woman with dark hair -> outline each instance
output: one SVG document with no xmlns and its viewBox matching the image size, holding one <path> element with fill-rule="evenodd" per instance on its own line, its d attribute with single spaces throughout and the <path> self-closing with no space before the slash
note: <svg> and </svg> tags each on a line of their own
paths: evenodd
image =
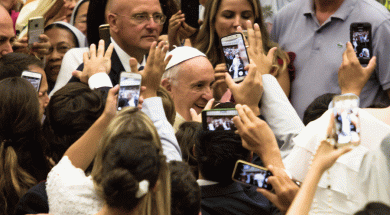
<svg viewBox="0 0 390 215">
<path fill-rule="evenodd" d="M 49 92 L 53 89 L 57 79 L 59 72 L 61 68 L 62 60 L 66 52 L 72 48 L 77 47 L 85 47 L 85 36 L 78 29 L 71 25 L 67 23 L 63 22 L 55 22 L 45 27 L 45 33 L 49 38 L 51 46 L 47 55 L 46 54 L 47 61 L 45 69 L 46 74 L 48 81 L 49 88 Z"/>
<path fill-rule="evenodd" d="M 41 117 L 39 110 L 38 94 L 32 85 L 27 81 L 18 77 L 3 79 L 0 83 L 0 156 L 0 214 L 14 214 L 15 207 L 20 197 L 24 195 L 29 189 L 40 181 L 45 180 L 50 168 L 44 153 L 43 141 L 40 121 Z"/>
</svg>

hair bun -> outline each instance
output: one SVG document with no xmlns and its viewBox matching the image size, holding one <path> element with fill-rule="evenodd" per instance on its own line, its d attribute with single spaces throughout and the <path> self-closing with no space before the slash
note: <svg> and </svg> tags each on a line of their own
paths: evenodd
<svg viewBox="0 0 390 215">
<path fill-rule="evenodd" d="M 107 204 L 111 206 L 122 207 L 128 205 L 137 201 L 136 194 L 138 190 L 138 182 L 134 176 L 127 170 L 122 168 L 118 168 L 113 170 L 106 173 L 107 174 L 103 179 L 102 183 L 103 191 Z"/>
</svg>

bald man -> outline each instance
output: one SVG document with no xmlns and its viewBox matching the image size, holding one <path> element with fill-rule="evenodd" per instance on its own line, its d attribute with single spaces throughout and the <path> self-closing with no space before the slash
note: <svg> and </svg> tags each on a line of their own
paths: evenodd
<svg viewBox="0 0 390 215">
<path fill-rule="evenodd" d="M 4 56 L 6 54 L 13 52 L 12 47 L 12 43 L 13 43 L 15 39 L 15 35 L 13 27 L 13 22 L 8 12 L 4 7 L 0 5 L 0 57 Z"/>
<path fill-rule="evenodd" d="M 166 16 L 163 15 L 159 0 L 109 0 L 106 7 L 106 18 L 107 22 L 110 26 L 111 41 L 114 45 L 114 51 L 111 58 L 112 64 L 109 76 L 112 83 L 105 81 L 100 81 L 101 85 L 100 86 L 110 87 L 119 83 L 119 78 L 122 71 L 131 72 L 129 61 L 131 56 L 138 61 L 138 67 L 141 71 L 145 63 L 145 57 L 148 53 L 152 43 L 157 40 L 162 30 L 164 22 L 166 21 Z M 77 70 L 82 71 L 83 67 L 80 66 Z M 70 82 L 77 81 L 74 77 Z"/>
</svg>

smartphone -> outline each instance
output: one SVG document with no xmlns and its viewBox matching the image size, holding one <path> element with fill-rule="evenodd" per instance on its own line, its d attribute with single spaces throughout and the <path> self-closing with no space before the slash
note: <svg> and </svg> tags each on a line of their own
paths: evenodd
<svg viewBox="0 0 390 215">
<path fill-rule="evenodd" d="M 42 78 L 42 74 L 34 72 L 27 71 L 23 71 L 21 77 L 25 79 L 31 83 L 37 91 L 39 91 L 41 83 Z"/>
<path fill-rule="evenodd" d="M 107 48 L 111 42 L 110 37 L 110 28 L 109 24 L 103 24 L 99 26 L 99 35 L 100 39 L 103 39 L 105 43 L 105 47 Z"/>
<path fill-rule="evenodd" d="M 333 102 L 333 110 L 335 118 L 334 123 L 334 129 L 336 133 L 335 138 L 335 147 L 340 147 L 349 145 L 356 146 L 360 144 L 360 131 L 359 108 L 359 98 L 355 95 L 342 95 L 334 97 Z"/>
<path fill-rule="evenodd" d="M 239 82 L 244 79 L 248 72 L 243 69 L 249 64 L 249 59 L 243 37 L 244 35 L 238 32 L 221 38 L 221 43 L 225 58 L 227 69 L 229 73 L 235 82 Z"/>
<path fill-rule="evenodd" d="M 41 16 L 37 17 L 34 17 L 29 19 L 28 24 L 28 46 L 31 47 L 34 42 L 40 42 L 39 36 L 44 33 L 44 18 Z"/>
<path fill-rule="evenodd" d="M 127 72 L 122 72 L 120 76 L 120 87 L 118 95 L 118 101 L 117 110 L 119 111 L 123 109 L 125 107 L 137 107 L 138 105 L 140 93 L 141 83 L 142 76 L 140 74 Z"/>
<path fill-rule="evenodd" d="M 199 0 L 181 0 L 181 10 L 185 15 L 185 22 L 190 26 L 195 28 L 199 28 L 199 22 L 198 24 L 199 16 L 199 7 L 200 5 Z"/>
<path fill-rule="evenodd" d="M 368 64 L 372 56 L 372 37 L 371 24 L 369 23 L 352 23 L 350 26 L 350 39 L 355 51 L 360 63 L 363 64 Z"/>
<path fill-rule="evenodd" d="M 203 130 L 208 131 L 219 131 L 223 130 L 228 131 L 232 131 L 236 130 L 236 128 L 233 122 L 233 117 L 238 115 L 238 111 L 236 109 L 232 108 L 227 108 L 225 109 L 219 109 L 203 110 L 202 113 L 202 120 Z"/>
<path fill-rule="evenodd" d="M 267 184 L 268 180 L 268 177 L 272 176 L 272 173 L 265 168 L 253 164 L 242 160 L 238 160 L 236 163 L 232 176 L 232 179 L 237 182 L 249 185 L 255 186 L 269 190 L 272 190 L 272 186 L 271 184 Z"/>
</svg>

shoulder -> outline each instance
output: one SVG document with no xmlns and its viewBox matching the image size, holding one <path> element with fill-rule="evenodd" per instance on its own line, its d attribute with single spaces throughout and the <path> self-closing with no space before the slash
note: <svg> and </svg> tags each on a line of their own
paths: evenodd
<svg viewBox="0 0 390 215">
<path fill-rule="evenodd" d="M 371 23 L 373 25 L 373 29 L 374 31 L 375 27 L 380 25 L 385 21 L 390 21 L 390 13 L 383 5 L 378 2 L 374 0 L 358 0 L 356 4 L 355 9 L 356 14 L 354 14 L 355 16 L 361 20 L 367 21 Z"/>
</svg>

